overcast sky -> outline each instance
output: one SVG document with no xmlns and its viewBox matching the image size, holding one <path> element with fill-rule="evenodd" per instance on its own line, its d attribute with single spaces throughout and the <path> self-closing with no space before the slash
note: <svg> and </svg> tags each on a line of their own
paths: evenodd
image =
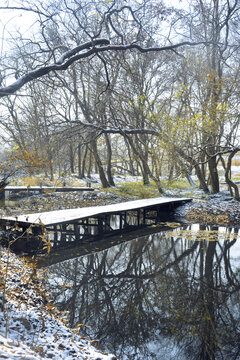
<svg viewBox="0 0 240 360">
<path fill-rule="evenodd" d="M 33 13 L 17 10 L 1 10 L 0 13 L 0 52 L 2 56 L 5 50 L 6 51 L 11 41 L 15 38 L 17 34 L 21 34 L 23 37 L 27 37 L 27 36 L 33 27 L 36 22 L 36 17 Z M 11 2 L 14 4 L 14 1 Z"/>
</svg>

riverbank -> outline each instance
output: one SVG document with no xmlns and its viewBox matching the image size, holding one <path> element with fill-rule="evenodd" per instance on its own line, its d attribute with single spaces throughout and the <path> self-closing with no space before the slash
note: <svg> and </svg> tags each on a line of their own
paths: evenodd
<svg viewBox="0 0 240 360">
<path fill-rule="evenodd" d="M 79 328 L 75 329 L 70 329 L 67 325 L 65 314 L 58 311 L 52 304 L 44 287 L 44 272 L 36 272 L 33 266 L 24 259 L 20 259 L 16 256 L 6 250 L 1 249 L 1 275 L 2 279 L 0 305 L 1 303 L 0 318 L 0 359 L 39 360 L 51 359 L 55 360 L 66 359 L 71 360 L 75 359 L 86 360 L 116 360 L 115 356 L 102 353 L 94 347 L 94 339 L 90 340 L 81 337 L 81 327 L 84 324 L 79 324 Z"/>
<path fill-rule="evenodd" d="M 185 217 L 188 221 L 201 223 L 206 224 L 214 224 L 228 226 L 240 226 L 240 205 L 238 201 L 232 201 L 224 202 L 220 200 L 211 200 L 203 202 L 196 202 L 192 203 L 190 207 L 186 207 L 185 213 Z"/>
<path fill-rule="evenodd" d="M 203 198 L 195 198 L 192 202 L 185 205 L 180 209 L 178 210 L 185 221 L 193 223 L 197 223 L 217 225 L 232 226 L 240 226 L 240 203 L 228 195 L 227 192 L 222 192 L 215 195 L 210 195 Z"/>
</svg>

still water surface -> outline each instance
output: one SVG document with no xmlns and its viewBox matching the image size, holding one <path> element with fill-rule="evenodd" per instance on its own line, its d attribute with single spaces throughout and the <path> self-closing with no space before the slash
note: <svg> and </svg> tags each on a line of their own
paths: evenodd
<svg viewBox="0 0 240 360">
<path fill-rule="evenodd" d="M 97 339 L 98 346 L 108 352 L 113 353 L 122 360 L 175 359 L 182 360 L 193 359 L 240 359 L 240 234 L 238 229 L 195 225 L 183 227 L 140 237 L 114 246 L 108 249 L 94 253 L 85 255 L 50 266 L 48 270 L 50 274 L 48 282 L 55 304 L 62 310 L 68 311 L 71 327 L 80 326 L 80 333 L 92 339 Z"/>
</svg>

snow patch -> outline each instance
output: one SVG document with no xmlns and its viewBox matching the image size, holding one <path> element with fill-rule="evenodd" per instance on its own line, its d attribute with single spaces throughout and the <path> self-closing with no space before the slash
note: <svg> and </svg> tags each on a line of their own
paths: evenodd
<svg viewBox="0 0 240 360">
<path fill-rule="evenodd" d="M 1 271 L 2 277 L 5 277 L 6 283 L 5 290 L 3 290 L 0 300 L 1 309 L 0 312 L 0 359 L 11 359 L 40 360 L 51 359 L 55 360 L 66 359 L 71 360 L 75 359 L 86 360 L 113 360 L 117 358 L 114 355 L 104 354 L 98 350 L 92 345 L 90 340 L 82 339 L 78 329 L 70 329 L 64 322 L 64 316 L 55 308 L 52 305 L 48 300 L 41 278 L 37 275 L 35 270 L 24 261 L 21 260 L 11 253 L 5 250 L 1 249 Z"/>
</svg>

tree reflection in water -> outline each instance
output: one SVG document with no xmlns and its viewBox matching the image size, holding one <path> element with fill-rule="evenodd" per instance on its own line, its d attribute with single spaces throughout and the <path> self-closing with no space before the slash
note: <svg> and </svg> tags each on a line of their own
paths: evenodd
<svg viewBox="0 0 240 360">
<path fill-rule="evenodd" d="M 69 311 L 70 326 L 81 324 L 81 334 L 98 340 L 99 346 L 107 351 L 113 352 L 121 359 L 192 359 L 240 359 L 240 298 L 239 294 L 240 284 L 240 249 L 237 229 L 221 229 L 219 233 L 218 228 L 198 226 L 198 232 L 194 227 L 188 228 L 189 234 L 194 230 L 195 238 L 186 236 L 187 232 L 175 231 L 162 232 L 139 238 L 113 247 L 109 249 L 70 260 L 52 266 L 48 269 L 53 275 L 49 284 L 55 302 L 61 310 Z M 71 287 L 65 287 L 61 284 L 71 284 Z"/>
</svg>

